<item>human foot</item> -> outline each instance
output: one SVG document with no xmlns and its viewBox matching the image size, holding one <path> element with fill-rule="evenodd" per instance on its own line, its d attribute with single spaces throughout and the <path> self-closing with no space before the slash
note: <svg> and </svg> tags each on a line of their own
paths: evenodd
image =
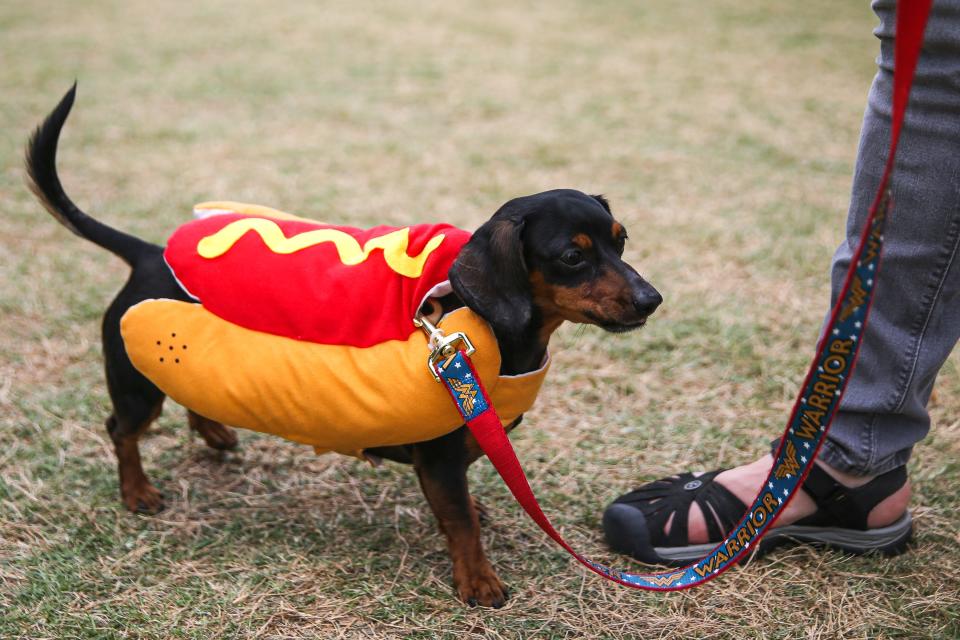
<svg viewBox="0 0 960 640">
<path fill-rule="evenodd" d="M 751 463 L 721 472 L 714 480 L 724 486 L 742 502 L 747 505 L 755 498 L 761 486 L 768 476 L 774 460 L 769 454 Z M 871 529 L 883 527 L 891 524 L 902 516 L 908 504 L 911 493 L 909 479 L 903 485 L 870 510 L 867 520 L 867 527 Z M 776 522 L 774 528 L 793 524 L 813 515 L 817 510 L 817 506 L 812 497 L 805 491 L 799 491 Z M 703 512 L 695 501 L 691 506 L 689 518 L 689 542 L 693 544 L 710 542 Z M 842 486 L 853 489 L 865 485 L 878 476 L 856 476 L 839 471 L 819 462 L 817 464 Z"/>
<path fill-rule="evenodd" d="M 701 474 L 682 474 L 650 483 L 617 499 L 604 513 L 604 527 L 608 541 L 614 549 L 649 562 L 674 563 L 696 558 L 722 539 L 741 517 L 767 477 L 773 462 L 768 454 L 755 462 L 732 469 Z M 828 544 L 856 553 L 871 551 L 894 553 L 901 552 L 910 536 L 911 522 L 906 510 L 911 493 L 903 467 L 878 476 L 859 477 L 843 473 L 818 463 L 799 492 L 783 512 L 763 545 L 765 549 L 789 539 Z M 703 509 L 709 512 L 705 519 Z"/>
</svg>

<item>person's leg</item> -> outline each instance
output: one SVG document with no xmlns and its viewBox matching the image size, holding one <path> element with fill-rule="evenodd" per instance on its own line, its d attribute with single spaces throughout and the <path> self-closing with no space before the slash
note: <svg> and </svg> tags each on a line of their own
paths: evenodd
<svg viewBox="0 0 960 640">
<path fill-rule="evenodd" d="M 855 372 L 847 388 L 820 459 L 833 468 L 858 476 L 875 475 L 907 463 L 913 445 L 927 434 L 930 424 L 926 407 L 938 372 L 960 336 L 960 266 L 957 254 L 960 241 L 960 39 L 960 0 L 937 0 L 933 8 L 906 115 L 893 178 L 893 207 L 885 236 L 885 246 L 876 295 Z M 836 250 L 832 270 L 832 301 L 836 300 L 883 170 L 889 144 L 893 54 L 894 2 L 887 0 L 874 3 L 882 22 L 876 33 L 881 39 L 880 67 L 869 96 L 858 153 L 847 227 L 847 241 Z"/>
<path fill-rule="evenodd" d="M 899 147 L 893 183 L 893 208 L 885 235 L 885 250 L 875 299 L 858 362 L 820 458 L 823 468 L 843 485 L 854 488 L 907 463 L 912 446 L 930 430 L 926 407 L 936 375 L 960 336 L 960 172 L 960 40 L 960 0 L 937 0 L 934 4 Z M 873 6 L 882 23 L 875 32 L 882 42 L 879 69 L 870 91 L 860 139 L 847 226 L 847 240 L 837 250 L 831 270 L 833 298 L 835 302 L 883 171 L 889 144 L 893 57 L 894 1 L 877 0 Z M 755 462 L 720 473 L 713 479 L 745 504 L 752 500 L 771 468 L 772 458 L 768 455 Z M 902 515 L 909 500 L 909 484 L 905 484 L 875 506 L 866 521 L 870 529 L 890 525 Z M 817 511 L 812 498 L 800 491 L 776 525 L 786 526 Z M 694 544 L 713 538 L 696 502 L 690 506 L 687 543 Z M 616 526 L 623 521 L 605 517 L 605 527 Z"/>
</svg>

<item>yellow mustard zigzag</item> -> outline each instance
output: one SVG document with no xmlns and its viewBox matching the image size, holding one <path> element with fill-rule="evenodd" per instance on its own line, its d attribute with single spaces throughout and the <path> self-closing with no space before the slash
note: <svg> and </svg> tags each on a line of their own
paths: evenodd
<svg viewBox="0 0 960 640">
<path fill-rule="evenodd" d="M 414 257 L 407 255 L 409 240 L 409 227 L 403 228 L 368 240 L 362 248 L 357 240 L 341 230 L 328 228 L 308 231 L 287 238 L 275 221 L 261 218 L 244 218 L 230 223 L 211 235 L 200 240 L 197 247 L 198 255 L 210 259 L 218 257 L 229 251 L 240 238 L 249 231 L 255 231 L 270 250 L 278 254 L 290 254 L 326 242 L 333 242 L 343 265 L 352 266 L 364 263 L 374 250 L 381 249 L 388 267 L 398 274 L 413 278 L 419 277 L 429 255 L 441 245 L 445 237 L 442 233 L 430 239 L 420 254 Z"/>
</svg>

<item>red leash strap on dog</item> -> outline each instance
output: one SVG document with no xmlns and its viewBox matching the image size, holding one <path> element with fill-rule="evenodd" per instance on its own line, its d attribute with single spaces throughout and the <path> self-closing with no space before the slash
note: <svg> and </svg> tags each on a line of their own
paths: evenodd
<svg viewBox="0 0 960 640">
<path fill-rule="evenodd" d="M 780 443 L 771 472 L 753 504 L 727 538 L 702 559 L 686 567 L 658 573 L 638 574 L 612 569 L 592 561 L 576 552 L 555 530 L 537 502 L 502 424 L 468 357 L 473 350 L 465 336 L 457 334 L 445 339 L 435 328 L 424 322 L 434 350 L 430 358 L 431 372 L 442 381 L 474 437 L 524 510 L 545 532 L 587 568 L 615 582 L 638 589 L 664 591 L 689 588 L 708 581 L 733 566 L 755 546 L 799 490 L 823 442 L 855 363 L 873 296 L 882 250 L 884 225 L 891 206 L 889 183 L 904 115 L 932 0 L 899 0 L 897 8 L 897 22 L 891 142 L 886 167 L 859 244 L 839 296 Z"/>
</svg>

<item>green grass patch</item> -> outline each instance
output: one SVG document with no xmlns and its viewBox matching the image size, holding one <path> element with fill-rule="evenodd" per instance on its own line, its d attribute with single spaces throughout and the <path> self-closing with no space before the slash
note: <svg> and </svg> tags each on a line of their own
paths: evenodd
<svg viewBox="0 0 960 640">
<path fill-rule="evenodd" d="M 512 437 L 546 511 L 577 547 L 611 566 L 639 568 L 604 547 L 599 518 L 607 502 L 639 483 L 678 471 L 736 465 L 760 455 L 782 429 L 827 308 L 829 260 L 843 233 L 858 130 L 878 48 L 867 4 L 820 1 L 782 5 L 736 0 L 629 3 L 573 0 L 553 4 L 428 2 L 411 7 L 389 3 L 171 3 L 54 1 L 0 6 L 0 159 L 0 421 L 0 638 L 687 638 L 956 638 L 960 633 L 960 498 L 960 370 L 955 357 L 943 368 L 931 406 L 933 428 L 911 462 L 917 540 L 910 553 L 897 559 L 854 558 L 806 549 L 784 549 L 693 592 L 662 595 L 629 592 L 582 572 L 527 520 L 487 461 L 470 469 L 471 491 L 489 509 L 484 548 L 514 596 L 503 610 L 469 610 L 455 599 L 446 547 L 411 469 L 390 464 L 378 468 L 245 432 L 238 452 L 212 453 L 188 432 L 182 410 L 170 403 L 142 447 L 146 471 L 166 496 L 168 509 L 154 518 L 129 514 L 120 506 L 112 445 L 102 425 L 109 408 L 99 357 L 99 316 L 128 274 L 122 262 L 59 228 L 25 189 L 20 165 L 25 138 L 76 77 L 80 92 L 58 154 L 64 186 L 80 206 L 102 220 L 160 243 L 198 201 L 224 199 L 256 202 L 327 220 L 362 225 L 440 220 L 475 228 L 510 197 L 564 186 L 607 195 L 631 235 L 626 254 L 667 300 L 644 330 L 621 336 L 568 325 L 552 341 L 554 364 L 539 403 Z"/>
</svg>

